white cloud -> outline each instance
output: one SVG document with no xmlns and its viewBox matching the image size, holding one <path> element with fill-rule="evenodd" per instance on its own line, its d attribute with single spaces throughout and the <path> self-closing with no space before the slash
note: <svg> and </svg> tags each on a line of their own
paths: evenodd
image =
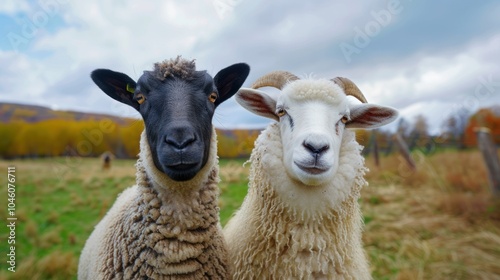
<svg viewBox="0 0 500 280">
<path fill-rule="evenodd" d="M 27 56 L 23 54 L 12 52 L 6 52 L 0 51 L 0 61 L 2 61 L 2 66 L 0 69 L 0 93 L 2 93 L 2 100 L 26 103 L 35 102 L 39 104 L 44 104 L 41 101 L 46 90 L 47 84 L 44 73 L 44 67 L 37 62 L 31 59 Z"/>
<path fill-rule="evenodd" d="M 458 98 L 462 98 L 473 94 L 475 88 L 478 84 L 481 77 L 496 75 L 495 81 L 500 79 L 499 73 L 500 65 L 491 62 L 496 61 L 491 51 L 493 45 L 500 48 L 499 35 L 468 45 L 458 53 L 449 53 L 445 52 L 433 55 L 423 54 L 418 54 L 395 62 L 381 63 L 373 65 L 361 65 L 347 72 L 350 77 L 359 84 L 360 88 L 369 96 L 369 100 L 390 105 L 401 108 L 408 106 L 416 102 L 423 102 L 433 100 L 456 102 Z M 483 104 L 489 101 L 500 101 L 492 96 L 493 100 L 484 100 Z M 495 54 L 498 58 L 500 55 Z"/>
<path fill-rule="evenodd" d="M 19 0 L 15 1 L 11 0 L 6 0 L 8 1 L 1 1 L 0 4 L 0 13 L 4 13 L 10 15 L 14 15 L 21 12 L 29 12 L 30 10 L 30 6 L 26 0 Z"/>
<path fill-rule="evenodd" d="M 442 127 L 443 122 L 449 117 L 455 113 L 450 110 L 450 104 L 446 102 L 432 100 L 427 102 L 418 102 L 410 105 L 400 110 L 400 115 L 407 120 L 412 124 L 415 122 L 417 116 L 424 116 L 427 122 L 430 135 L 438 135 Z"/>
<path fill-rule="evenodd" d="M 194 1 L 186 1 L 181 4 L 177 1 L 149 1 L 138 6 L 137 2 L 131 1 L 119 3 L 91 1 L 73 2 L 64 11 L 63 17 L 74 24 L 55 33 L 37 39 L 34 49 L 38 51 L 50 51 L 57 55 L 63 54 L 69 56 L 74 65 L 80 65 L 84 63 L 91 63 L 98 66 L 100 61 L 111 64 L 110 66 L 121 67 L 129 70 L 132 66 L 140 67 L 140 71 L 146 67 L 150 70 L 153 62 L 180 54 L 187 56 L 194 56 L 189 52 L 193 45 L 219 28 L 222 23 L 218 18 L 210 23 L 209 18 L 215 16 L 215 12 L 210 12 L 211 6 L 204 2 Z"/>
</svg>

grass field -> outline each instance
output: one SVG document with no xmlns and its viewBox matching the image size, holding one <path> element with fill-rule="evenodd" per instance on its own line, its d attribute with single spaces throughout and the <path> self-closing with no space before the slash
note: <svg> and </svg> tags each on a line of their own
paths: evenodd
<svg viewBox="0 0 500 280">
<path fill-rule="evenodd" d="M 490 196 L 486 172 L 479 153 L 474 151 L 461 152 L 445 152 L 426 157 L 418 153 L 413 154 L 418 166 L 417 172 L 408 169 L 400 157 L 395 155 L 381 159 L 381 167 L 373 166 L 371 158 L 366 159 L 371 172 L 366 176 L 371 185 L 363 189 L 361 203 L 366 225 L 364 235 L 365 249 L 370 258 L 374 279 L 500 279 L 500 205 Z M 2 184 L 0 196 L 2 206 L 7 204 L 6 176 L 8 166 L 16 167 L 16 215 L 18 219 L 16 231 L 16 273 L 7 271 L 6 259 L 8 245 L 6 240 L 8 233 L 5 226 L 0 232 L 0 279 L 75 279 L 79 254 L 94 226 L 112 205 L 118 193 L 135 182 L 134 160 L 114 160 L 112 170 L 102 171 L 98 159 L 57 159 L 0 161 Z M 246 193 L 248 166 L 243 167 L 243 160 L 235 161 L 221 160 L 221 218 L 223 225 L 239 206 Z M 4 206 L 0 214 L 0 219 L 6 223 L 7 215 Z"/>
</svg>

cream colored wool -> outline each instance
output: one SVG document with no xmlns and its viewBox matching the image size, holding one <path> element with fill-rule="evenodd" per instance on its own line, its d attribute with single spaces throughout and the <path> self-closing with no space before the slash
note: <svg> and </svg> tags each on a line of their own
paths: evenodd
<svg viewBox="0 0 500 280">
<path fill-rule="evenodd" d="M 363 177 L 367 169 L 364 165 L 364 159 L 360 154 L 362 147 L 356 142 L 354 133 L 348 130 L 344 131 L 340 152 L 338 172 L 328 185 L 316 186 L 306 186 L 290 178 L 285 170 L 282 162 L 283 152 L 279 126 L 275 123 L 269 126 L 258 138 L 251 156 L 250 183 L 248 193 L 240 209 L 229 222 L 224 230 L 230 258 L 234 264 L 234 279 L 371 279 L 368 262 L 362 247 L 362 216 L 357 202 L 362 186 L 367 184 Z"/>
<path fill-rule="evenodd" d="M 142 132 L 140 146 L 141 150 L 137 164 L 137 180 L 136 185 L 124 191 L 88 239 L 81 255 L 78 273 L 78 279 L 230 279 L 230 268 L 227 257 L 227 252 L 219 221 L 218 194 L 218 170 L 217 147 L 215 130 L 213 129 L 208 162 L 191 181 L 177 182 L 172 180 L 154 166 L 145 132 Z"/>
</svg>

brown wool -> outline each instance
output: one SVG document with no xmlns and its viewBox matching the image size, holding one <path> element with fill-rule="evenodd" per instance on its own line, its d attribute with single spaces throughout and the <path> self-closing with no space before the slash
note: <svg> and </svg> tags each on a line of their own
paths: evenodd
<svg viewBox="0 0 500 280">
<path fill-rule="evenodd" d="M 185 80 L 189 80 L 193 78 L 195 71 L 196 71 L 195 60 L 190 61 L 182 58 L 181 56 L 178 56 L 174 59 L 169 59 L 162 62 L 155 63 L 153 72 L 157 78 L 163 81 L 164 80 L 169 77 L 177 77 Z"/>
</svg>

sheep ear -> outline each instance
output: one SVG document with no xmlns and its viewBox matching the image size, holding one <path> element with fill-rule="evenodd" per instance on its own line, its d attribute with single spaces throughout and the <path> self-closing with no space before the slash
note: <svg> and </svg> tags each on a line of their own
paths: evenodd
<svg viewBox="0 0 500 280">
<path fill-rule="evenodd" d="M 243 107 L 249 111 L 258 115 L 278 121 L 279 121 L 279 117 L 275 114 L 276 106 L 276 101 L 265 93 L 261 91 L 253 89 L 247 88 L 241 88 L 238 92 L 235 97 L 236 101 Z"/>
<path fill-rule="evenodd" d="M 106 69 L 97 69 L 91 72 L 91 77 L 95 84 L 105 93 L 112 98 L 120 102 L 129 105 L 139 111 L 139 103 L 133 99 L 133 92 L 136 86 L 136 82 L 125 74 Z"/>
<path fill-rule="evenodd" d="M 396 119 L 398 115 L 398 111 L 390 107 L 386 107 L 373 104 L 363 104 L 361 105 L 357 105 L 351 108 L 350 109 L 350 120 L 346 124 L 346 128 L 359 128 L 370 129 L 379 127 L 390 123 Z"/>
<path fill-rule="evenodd" d="M 218 97 L 214 104 L 216 107 L 229 98 L 234 95 L 243 84 L 249 74 L 250 68 L 247 64 L 243 63 L 237 63 L 225 68 L 221 70 L 216 74 L 214 78 L 214 82 L 217 88 L 218 92 Z"/>
</svg>

